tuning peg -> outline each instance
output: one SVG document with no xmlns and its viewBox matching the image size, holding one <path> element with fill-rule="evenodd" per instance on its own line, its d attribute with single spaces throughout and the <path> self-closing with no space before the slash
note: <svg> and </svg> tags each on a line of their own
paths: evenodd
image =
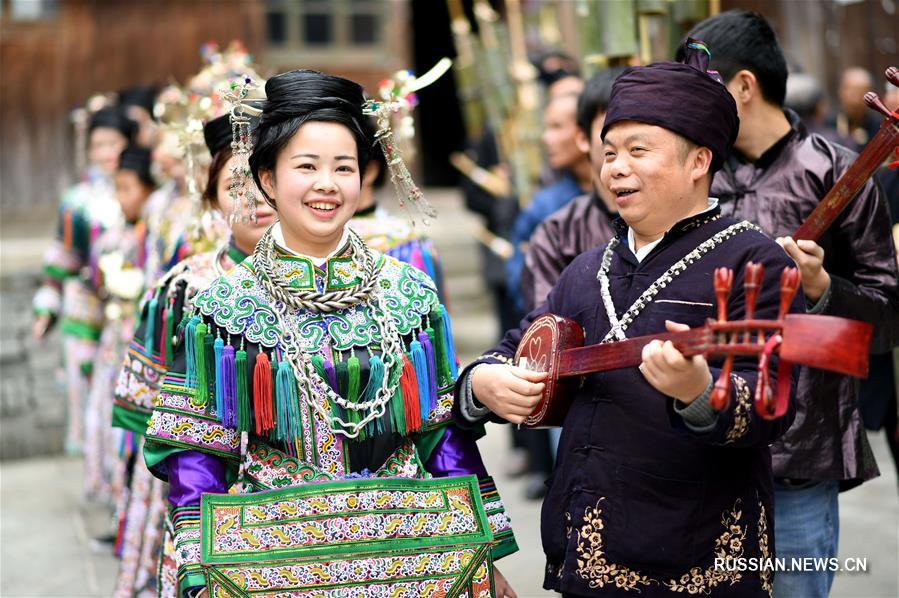
<svg viewBox="0 0 899 598">
<path fill-rule="evenodd" d="M 754 317 L 758 293 L 760 288 L 764 273 L 764 266 L 758 263 L 750 262 L 746 265 L 744 277 L 745 313 L 745 318 L 750 320 Z"/>
<path fill-rule="evenodd" d="M 723 411 L 728 405 L 730 397 L 731 382 L 730 378 L 733 364 L 734 355 L 730 354 L 725 360 L 721 373 L 715 383 L 709 399 L 710 406 L 717 412 Z"/>
<path fill-rule="evenodd" d="M 875 92 L 870 91 L 864 94 L 864 100 L 867 106 L 879 112 L 886 117 L 892 116 L 892 111 L 886 107 Z"/>
<path fill-rule="evenodd" d="M 885 71 L 885 76 L 888 81 L 894 86 L 899 87 L 899 68 L 893 66 L 889 66 Z"/>
<path fill-rule="evenodd" d="M 728 268 L 720 267 L 715 269 L 714 274 L 714 286 L 716 297 L 717 307 L 718 313 L 717 318 L 720 323 L 726 321 L 726 313 L 727 301 L 731 291 L 733 280 L 733 271 Z"/>
<path fill-rule="evenodd" d="M 781 278 L 781 293 L 778 320 L 783 320 L 798 290 L 800 282 L 800 274 L 798 269 L 794 267 L 788 267 L 783 270 Z"/>
</svg>

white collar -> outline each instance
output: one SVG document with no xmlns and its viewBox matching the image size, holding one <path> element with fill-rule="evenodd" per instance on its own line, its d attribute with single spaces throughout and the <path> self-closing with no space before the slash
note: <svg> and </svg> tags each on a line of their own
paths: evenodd
<svg viewBox="0 0 899 598">
<path fill-rule="evenodd" d="M 639 250 L 635 249 L 636 244 L 634 230 L 630 226 L 628 229 L 628 247 L 635 256 L 638 262 L 642 262 L 645 257 L 662 241 L 664 235 L 655 241 L 645 244 Z M 696 215 L 704 214 L 716 208 L 719 202 L 718 198 L 709 197 L 707 201 L 707 208 Z"/>
<path fill-rule="evenodd" d="M 272 235 L 276 244 L 285 251 L 294 256 L 307 258 L 312 261 L 315 266 L 320 267 L 329 259 L 339 253 L 344 247 L 348 239 L 349 233 L 348 228 L 344 226 L 342 236 L 336 248 L 325 257 L 315 257 L 296 252 L 287 246 L 279 219 L 272 227 Z"/>
</svg>

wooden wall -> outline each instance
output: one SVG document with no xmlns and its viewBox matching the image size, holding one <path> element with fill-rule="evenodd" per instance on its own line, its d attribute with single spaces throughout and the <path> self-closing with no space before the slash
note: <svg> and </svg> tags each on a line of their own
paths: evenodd
<svg viewBox="0 0 899 598">
<path fill-rule="evenodd" d="M 139 84 L 181 82 L 201 69 L 200 46 L 207 41 L 216 41 L 223 47 L 232 39 L 242 39 L 252 53 L 260 44 L 263 33 L 260 3 L 238 0 L 59 0 L 56 15 L 38 22 L 13 22 L 6 1 L 0 25 L 0 202 L 4 218 L 22 216 L 31 211 L 45 212 L 45 207 L 55 205 L 62 190 L 74 179 L 72 130 L 68 123 L 68 113 L 97 91 L 113 91 Z"/>
</svg>

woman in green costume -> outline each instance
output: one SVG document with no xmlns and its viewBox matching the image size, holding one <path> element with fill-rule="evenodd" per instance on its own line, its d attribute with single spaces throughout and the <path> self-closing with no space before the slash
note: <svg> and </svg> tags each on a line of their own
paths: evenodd
<svg viewBox="0 0 899 598">
<path fill-rule="evenodd" d="M 263 235 L 253 255 L 194 298 L 192 311 L 179 324 L 173 364 L 164 380 L 146 434 L 145 459 L 153 474 L 168 480 L 180 589 L 183 594 L 242 595 L 257 591 L 298 595 L 426 595 L 515 596 L 492 561 L 517 549 L 502 503 L 476 449 L 475 438 L 451 425 L 452 391 L 457 369 L 449 319 L 431 279 L 416 268 L 372 250 L 347 225 L 358 205 L 361 180 L 373 143 L 363 129 L 363 89 L 349 80 L 312 71 L 294 71 L 270 78 L 249 168 L 280 220 Z M 233 121 L 238 155 L 248 137 L 239 105 Z"/>
</svg>

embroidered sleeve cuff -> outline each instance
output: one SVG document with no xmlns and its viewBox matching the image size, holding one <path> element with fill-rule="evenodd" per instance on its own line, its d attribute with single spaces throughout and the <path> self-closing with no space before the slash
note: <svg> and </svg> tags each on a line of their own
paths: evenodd
<svg viewBox="0 0 899 598">
<path fill-rule="evenodd" d="M 684 406 L 676 400 L 674 402 L 674 411 L 681 416 L 689 430 L 696 433 L 706 433 L 711 431 L 717 425 L 718 415 L 712 408 L 709 401 L 713 386 L 711 378 L 706 388 L 698 398 L 688 405 Z"/>
<path fill-rule="evenodd" d="M 832 277 L 831 280 L 823 293 L 816 303 L 813 305 L 807 299 L 807 313 L 815 315 L 825 313 L 829 308 L 832 292 L 833 282 L 832 284 Z"/>
<path fill-rule="evenodd" d="M 464 375 L 464 379 L 462 383 L 463 392 L 461 393 L 459 405 L 461 414 L 468 422 L 475 423 L 479 422 L 490 413 L 490 410 L 477 402 L 472 392 L 471 381 L 472 376 L 476 370 L 484 364 L 481 364 L 476 366 Z"/>
</svg>

